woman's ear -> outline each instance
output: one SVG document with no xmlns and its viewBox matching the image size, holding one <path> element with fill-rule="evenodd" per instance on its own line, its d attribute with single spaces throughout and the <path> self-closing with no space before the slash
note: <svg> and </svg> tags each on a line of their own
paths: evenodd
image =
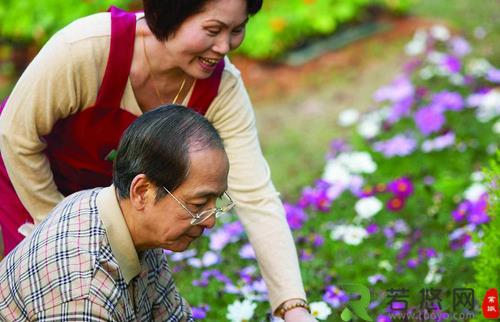
<svg viewBox="0 0 500 322">
<path fill-rule="evenodd" d="M 145 207 L 148 202 L 152 200 L 154 201 L 154 196 L 151 195 L 151 192 L 155 190 L 152 183 L 148 179 L 145 174 L 139 174 L 134 177 L 131 183 L 130 190 L 130 201 L 135 210 L 142 211 Z"/>
</svg>

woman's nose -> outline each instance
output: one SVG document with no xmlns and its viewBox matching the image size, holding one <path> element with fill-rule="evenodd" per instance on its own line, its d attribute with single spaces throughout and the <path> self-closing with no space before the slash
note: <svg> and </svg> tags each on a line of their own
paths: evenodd
<svg viewBox="0 0 500 322">
<path fill-rule="evenodd" d="M 221 55 L 226 55 L 230 50 L 230 39 L 227 37 L 220 37 L 217 41 L 213 48 L 213 50 L 217 53 Z"/>
</svg>

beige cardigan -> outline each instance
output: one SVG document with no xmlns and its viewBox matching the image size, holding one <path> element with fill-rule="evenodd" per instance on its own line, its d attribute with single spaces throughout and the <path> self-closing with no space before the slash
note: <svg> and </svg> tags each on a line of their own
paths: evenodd
<svg viewBox="0 0 500 322">
<path fill-rule="evenodd" d="M 64 198 L 54 183 L 48 160 L 43 152 L 46 145 L 41 137 L 48 134 L 57 120 L 67 117 L 93 105 L 104 74 L 110 42 L 110 14 L 101 13 L 77 20 L 53 36 L 36 57 L 18 81 L 0 118 L 0 150 L 12 182 L 23 204 L 37 222 L 41 221 L 54 206 Z M 257 260 L 269 290 L 270 301 L 273 311 L 285 300 L 293 298 L 305 298 L 295 247 L 290 231 L 285 219 L 283 206 L 271 181 L 269 168 L 262 154 L 257 135 L 254 115 L 250 101 L 238 70 L 227 59 L 218 95 L 209 107 L 206 116 L 219 132 L 225 144 L 230 163 L 229 192 L 237 204 L 236 211 L 244 226 L 257 255 Z M 142 113 L 136 100 L 129 79 L 120 106 L 135 115 Z M 191 91 L 184 101 L 185 106 L 189 100 Z"/>
</svg>

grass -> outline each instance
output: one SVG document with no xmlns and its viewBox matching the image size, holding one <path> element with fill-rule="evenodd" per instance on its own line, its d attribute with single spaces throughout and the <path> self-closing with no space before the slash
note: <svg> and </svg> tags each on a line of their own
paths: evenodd
<svg viewBox="0 0 500 322">
<path fill-rule="evenodd" d="M 285 199 L 295 200 L 304 186 L 312 184 L 314 180 L 320 176 L 324 165 L 324 157 L 331 139 L 348 136 L 348 132 L 337 125 L 337 114 L 345 108 L 369 109 L 372 103 L 371 97 L 377 88 L 388 83 L 399 72 L 404 59 L 403 52 L 404 44 L 412 37 L 409 36 L 386 42 L 369 39 L 362 44 L 350 45 L 363 52 L 363 59 L 344 66 L 326 70 L 319 70 L 313 74 L 304 75 L 313 86 L 300 93 L 284 93 L 273 102 L 257 102 L 255 106 L 262 147 L 271 168 L 274 183 Z M 412 8 L 411 15 L 443 23 L 465 36 L 471 43 L 479 57 L 485 57 L 496 66 L 500 66 L 500 3 L 496 0 L 418 0 Z M 475 39 L 474 34 L 479 26 L 487 32 L 483 39 Z M 254 89 L 250 88 L 250 95 Z"/>
</svg>

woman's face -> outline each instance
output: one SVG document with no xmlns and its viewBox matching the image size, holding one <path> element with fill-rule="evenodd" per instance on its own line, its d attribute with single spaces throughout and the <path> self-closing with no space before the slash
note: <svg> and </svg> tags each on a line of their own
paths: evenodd
<svg viewBox="0 0 500 322">
<path fill-rule="evenodd" d="M 230 51 L 238 48 L 244 39 L 245 31 L 245 26 L 248 19 L 246 0 L 211 0 L 206 3 L 202 11 L 188 18 L 182 23 L 177 31 L 164 43 L 169 52 L 169 56 L 178 68 L 182 69 L 185 73 L 192 77 L 199 79 L 209 78 L 218 62 Z"/>
</svg>

